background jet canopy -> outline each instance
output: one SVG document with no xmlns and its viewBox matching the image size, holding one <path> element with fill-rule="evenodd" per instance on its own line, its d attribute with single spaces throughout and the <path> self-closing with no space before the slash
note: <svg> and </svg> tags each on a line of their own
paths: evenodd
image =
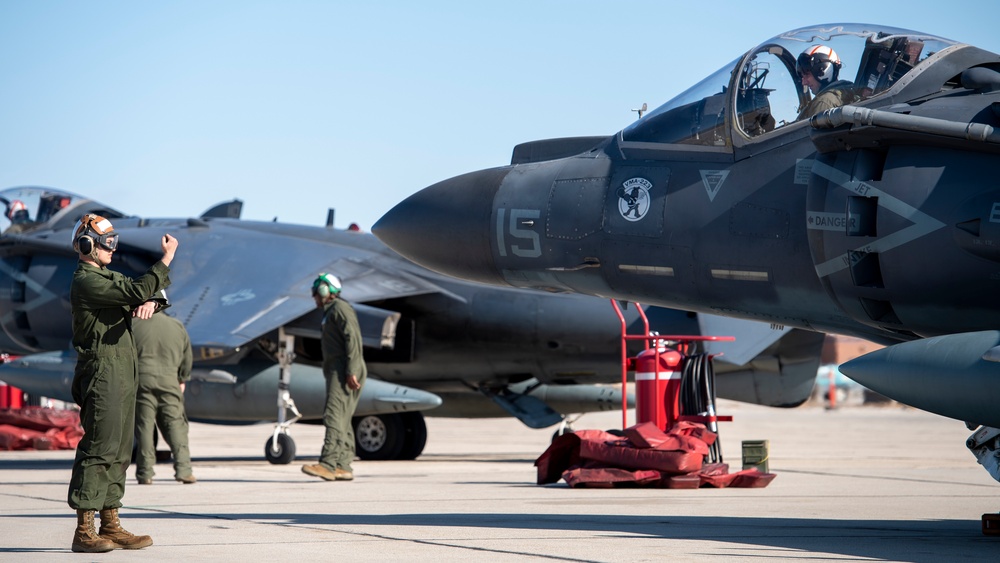
<svg viewBox="0 0 1000 563">
<path fill-rule="evenodd" d="M 15 200 L 23 203 L 27 211 L 27 217 L 23 219 L 19 229 L 21 233 L 44 229 L 58 230 L 64 228 L 72 228 L 84 213 L 95 213 L 109 219 L 122 218 L 124 214 L 106 205 L 63 190 L 34 186 L 8 188 L 0 191 L 0 201 L 5 207 L 5 212 L 0 217 L 0 232 L 6 232 L 13 224 L 7 212 Z"/>
</svg>

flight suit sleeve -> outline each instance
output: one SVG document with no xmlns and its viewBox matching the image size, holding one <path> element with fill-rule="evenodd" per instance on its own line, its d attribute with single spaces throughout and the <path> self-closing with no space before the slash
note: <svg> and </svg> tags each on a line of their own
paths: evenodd
<svg viewBox="0 0 1000 563">
<path fill-rule="evenodd" d="M 87 284 L 85 290 L 79 292 L 79 304 L 85 308 L 94 309 L 107 307 L 140 305 L 157 291 L 170 285 L 169 268 L 158 260 L 143 276 L 134 280 L 115 272 L 108 276 L 97 276 L 93 275 L 82 277 L 82 283 Z"/>
<path fill-rule="evenodd" d="M 361 332 L 357 317 L 350 305 L 344 303 L 343 310 L 338 310 L 338 314 L 335 317 L 335 321 L 343 335 L 347 360 L 347 373 L 350 375 L 361 376 L 365 370 L 363 355 L 363 345 Z"/>
<path fill-rule="evenodd" d="M 183 339 L 184 348 L 182 361 L 178 368 L 178 380 L 180 383 L 184 383 L 190 380 L 193 363 L 193 354 L 189 336 L 187 332 L 179 322 Z"/>
</svg>

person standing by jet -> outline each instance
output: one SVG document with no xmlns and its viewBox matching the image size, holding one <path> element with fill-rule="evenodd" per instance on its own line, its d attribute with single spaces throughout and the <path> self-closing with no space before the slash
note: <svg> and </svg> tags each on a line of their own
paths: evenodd
<svg viewBox="0 0 1000 563">
<path fill-rule="evenodd" d="M 837 54 L 832 48 L 822 45 L 815 45 L 808 48 L 797 57 L 796 70 L 802 81 L 803 85 L 809 88 L 814 97 L 799 113 L 798 119 L 806 119 L 825 110 L 835 108 L 855 101 L 856 97 L 853 91 L 853 83 L 845 80 L 838 80 L 840 70 L 842 66 L 841 60 Z"/>
<path fill-rule="evenodd" d="M 322 368 L 326 380 L 327 396 L 323 419 L 326 431 L 319 463 L 303 465 L 302 469 L 304 473 L 330 481 L 348 481 L 354 479 L 351 464 L 355 456 L 355 442 L 352 419 L 368 371 L 362 353 L 362 337 L 356 313 L 348 302 L 340 298 L 341 282 L 336 276 L 321 272 L 312 285 L 312 294 L 318 308 L 323 309 L 321 345 L 323 359 Z"/>
<path fill-rule="evenodd" d="M 118 237 L 110 221 L 98 215 L 87 214 L 78 222 L 73 235 L 73 246 L 79 255 L 79 263 L 72 280 L 70 296 L 74 348 L 78 356 L 72 387 L 73 400 L 80 406 L 80 418 L 84 434 L 77 447 L 68 493 L 68 503 L 77 513 L 77 524 L 72 543 L 73 552 L 104 552 L 119 548 L 138 549 L 152 545 L 151 537 L 133 535 L 121 526 L 118 514 L 125 487 L 125 477 L 133 442 L 137 361 L 131 326 L 132 316 L 147 320 L 152 315 L 156 305 L 148 299 L 169 284 L 169 267 L 179 242 L 168 234 L 161 238 L 162 258 L 150 267 L 144 275 L 134 280 L 107 268 L 117 247 Z M 99 511 L 101 523 L 99 533 L 94 530 L 94 511 Z"/>
<path fill-rule="evenodd" d="M 138 360 L 138 387 L 136 401 L 135 423 L 137 444 L 136 463 L 136 476 L 139 484 L 151 484 L 156 460 L 155 433 L 158 427 L 169 447 L 174 461 L 174 480 L 190 485 L 197 481 L 192 471 L 188 439 L 188 421 L 185 413 L 183 392 L 186 381 L 190 379 L 193 357 L 189 335 L 180 321 L 161 312 L 170 305 L 164 290 L 152 299 L 160 305 L 151 318 L 133 323 L 133 332 Z"/>
</svg>

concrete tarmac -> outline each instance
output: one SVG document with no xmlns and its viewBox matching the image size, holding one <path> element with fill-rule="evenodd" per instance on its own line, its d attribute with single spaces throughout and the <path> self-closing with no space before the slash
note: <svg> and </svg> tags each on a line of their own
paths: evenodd
<svg viewBox="0 0 1000 563">
<path fill-rule="evenodd" d="M 0 561 L 259 561 L 263 560 L 434 561 L 899 561 L 1000 561 L 1000 538 L 981 535 L 981 514 L 1000 511 L 1000 488 L 963 446 L 970 432 L 960 422 L 897 406 L 844 408 L 828 411 L 817 405 L 783 411 L 722 401 L 719 412 L 735 416 L 720 428 L 723 453 L 735 471 L 740 468 L 742 440 L 770 440 L 770 470 L 778 476 L 764 489 L 571 489 L 563 483 L 537 487 L 533 462 L 547 447 L 552 431 L 532 431 L 509 419 L 470 420 L 429 418 L 426 452 L 417 461 L 356 462 L 354 482 L 326 482 L 301 473 L 301 464 L 315 462 L 322 442 L 322 427 L 298 425 L 292 430 L 300 455 L 291 465 L 270 465 L 261 456 L 271 425 L 233 427 L 193 424 L 190 439 L 198 484 L 175 483 L 170 463 L 159 463 L 153 485 L 137 486 L 131 467 L 121 516 L 126 530 L 153 536 L 154 546 L 138 552 L 115 551 L 107 554 L 71 554 L 70 546 L 75 520 L 65 501 L 73 451 L 0 452 Z M 621 427 L 621 412 L 584 415 L 574 426 L 579 429 Z"/>
</svg>

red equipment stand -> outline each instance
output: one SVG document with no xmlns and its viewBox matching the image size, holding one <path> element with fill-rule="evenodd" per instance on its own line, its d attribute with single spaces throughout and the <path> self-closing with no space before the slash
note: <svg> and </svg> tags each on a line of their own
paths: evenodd
<svg viewBox="0 0 1000 563">
<path fill-rule="evenodd" d="M 627 374 L 630 369 L 635 370 L 636 423 L 652 422 L 665 431 L 679 420 L 703 423 L 711 430 L 717 431 L 717 421 L 732 421 L 732 416 L 720 416 L 711 411 L 707 414 L 682 414 L 679 402 L 682 369 L 684 358 L 691 352 L 693 343 L 700 341 L 735 341 L 733 336 L 667 335 L 650 334 L 648 320 L 640 304 L 634 303 L 644 325 L 644 335 L 628 335 L 625 318 L 617 301 L 612 298 L 611 302 L 621 324 L 622 391 L 622 429 L 627 428 Z M 627 344 L 631 339 L 644 341 L 644 350 L 633 358 L 628 357 Z M 676 342 L 672 348 L 666 348 L 665 341 Z M 650 342 L 656 343 L 651 349 Z"/>
<path fill-rule="evenodd" d="M 0 408 L 6 408 L 15 409 L 24 407 L 24 395 L 23 391 L 16 387 L 10 386 L 2 381 L 0 381 Z M 20 356 L 14 356 L 4 353 L 0 355 L 0 363 L 7 363 Z"/>
<path fill-rule="evenodd" d="M 18 409 L 23 407 L 24 403 L 23 399 L 24 395 L 20 389 L 0 382 L 0 408 L 9 409 Z"/>
</svg>

